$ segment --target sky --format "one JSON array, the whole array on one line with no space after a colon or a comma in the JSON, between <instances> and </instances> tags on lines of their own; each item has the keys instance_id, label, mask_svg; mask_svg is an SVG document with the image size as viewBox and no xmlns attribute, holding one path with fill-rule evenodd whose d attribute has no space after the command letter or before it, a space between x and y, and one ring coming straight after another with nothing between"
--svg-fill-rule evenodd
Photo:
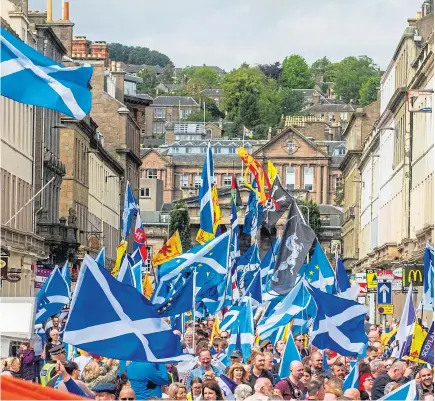
<instances>
[{"instance_id":1,"label":"sky","mask_svg":"<svg viewBox=\"0 0 435 401\"><path fill-rule=\"evenodd\" d=\"M83 35L92 41L104 40L109 43L116 42L126 45L143 46L165 53L177 67L192 65L215 65L229 71L245 62L252 65L281 61L289 54L300 54L310 63L325 56L332 61L338 61L348 56L369 55L383 70L387 67L407 23L407 19L414 17L421 7L423 0L187 0L183 1L169 0L70 0L70 20L75 23L74 35ZM46 11L46 0L29 0L29 10ZM53 19L60 18L62 0L53 0Z\"/></svg>"}]
</instances>

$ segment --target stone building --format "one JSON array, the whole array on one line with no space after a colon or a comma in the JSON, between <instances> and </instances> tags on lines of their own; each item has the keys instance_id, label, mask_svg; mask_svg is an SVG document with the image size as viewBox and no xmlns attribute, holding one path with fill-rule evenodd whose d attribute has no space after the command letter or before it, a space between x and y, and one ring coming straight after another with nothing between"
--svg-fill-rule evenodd
<instances>
[{"instance_id":1,"label":"stone building","mask_svg":"<svg viewBox=\"0 0 435 401\"><path fill-rule=\"evenodd\" d=\"M76 36L72 41L71 50L73 60L74 59L86 60L90 62L99 60L103 61L105 67L109 67L110 60L109 57L109 48L108 44L104 41L96 41L94 42L87 40L86 36Z\"/></svg>"},{"instance_id":2,"label":"stone building","mask_svg":"<svg viewBox=\"0 0 435 401\"><path fill-rule=\"evenodd\" d=\"M175 122L173 123L167 123L166 125L165 144L171 145L179 141L190 141L207 140L219 138L223 137L223 128L221 122L206 122L205 124L202 122L185 122L181 123Z\"/></svg>"}]
</instances>

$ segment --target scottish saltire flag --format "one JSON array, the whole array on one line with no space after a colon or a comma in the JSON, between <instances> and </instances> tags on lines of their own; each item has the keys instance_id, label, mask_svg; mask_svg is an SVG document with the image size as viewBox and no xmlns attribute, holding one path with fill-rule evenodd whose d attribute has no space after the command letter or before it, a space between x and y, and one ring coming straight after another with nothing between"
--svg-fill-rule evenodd
<instances>
[{"instance_id":1,"label":"scottish saltire flag","mask_svg":"<svg viewBox=\"0 0 435 401\"><path fill-rule=\"evenodd\" d=\"M311 260L300 269L299 274L305 278L309 284L316 288L318 288L325 292L331 294L336 292L335 275L326 256L317 240Z\"/></svg>"},{"instance_id":2,"label":"scottish saltire flag","mask_svg":"<svg viewBox=\"0 0 435 401\"><path fill-rule=\"evenodd\" d=\"M360 286L356 283L351 284L343 262L342 262L341 258L337 257L336 262L336 279L337 291L340 297L347 299L354 300L356 299L360 292Z\"/></svg>"},{"instance_id":3,"label":"scottish saltire flag","mask_svg":"<svg viewBox=\"0 0 435 401\"><path fill-rule=\"evenodd\" d=\"M140 211L138 211L136 219L134 236L133 247L133 252L140 256L143 263L144 264L147 262L148 258L147 244L147 240L145 232L141 220ZM137 260L134 261L137 262Z\"/></svg>"},{"instance_id":4,"label":"scottish saltire flag","mask_svg":"<svg viewBox=\"0 0 435 401\"><path fill-rule=\"evenodd\" d=\"M252 307L256 307L262 303L262 292L261 273L259 269L257 269L257 271L254 275L254 276L249 285L246 289L244 293L244 296L250 298L252 306Z\"/></svg>"},{"instance_id":5,"label":"scottish saltire flag","mask_svg":"<svg viewBox=\"0 0 435 401\"><path fill-rule=\"evenodd\" d=\"M313 321L313 318L309 317L307 317L303 310L302 312L295 316L295 317L292 322L293 323L291 329L292 334L295 335L304 334L308 334L309 330L309 329L312 325Z\"/></svg>"},{"instance_id":6,"label":"scottish saltire flag","mask_svg":"<svg viewBox=\"0 0 435 401\"><path fill-rule=\"evenodd\" d=\"M158 307L157 311L160 316L164 317L180 315L181 314L192 310L193 309L195 285L194 275L192 273L188 278L183 281L182 287L178 289L175 293L168 297L163 304Z\"/></svg>"},{"instance_id":7,"label":"scottish saltire flag","mask_svg":"<svg viewBox=\"0 0 435 401\"><path fill-rule=\"evenodd\" d=\"M131 219L138 209L138 206L130 185L129 181L127 181L126 186L124 199L123 212L121 223L121 239L126 240L129 236L131 225Z\"/></svg>"},{"instance_id":8,"label":"scottish saltire flag","mask_svg":"<svg viewBox=\"0 0 435 401\"><path fill-rule=\"evenodd\" d=\"M311 344L321 349L330 349L337 352L343 356L349 356L358 355L367 342L367 336L364 330L364 319L368 313L368 309L359 303L329 294L319 289L309 286L308 290L311 294L317 306L317 313L314 319L311 336Z\"/></svg>"},{"instance_id":9,"label":"scottish saltire flag","mask_svg":"<svg viewBox=\"0 0 435 401\"><path fill-rule=\"evenodd\" d=\"M245 215L243 230L244 233L253 237L256 237L257 230L260 226L261 222L261 216L263 212L263 206L259 203L257 194L251 190L248 199ZM257 188L255 179L252 184L252 188Z\"/></svg>"},{"instance_id":10,"label":"scottish saltire flag","mask_svg":"<svg viewBox=\"0 0 435 401\"><path fill-rule=\"evenodd\" d=\"M152 305L159 306L164 303L167 299L175 294L178 290L182 288L185 282L186 278L180 273L175 278L170 281L159 281L155 291L153 293L151 299Z\"/></svg>"},{"instance_id":11,"label":"scottish saltire flag","mask_svg":"<svg viewBox=\"0 0 435 401\"><path fill-rule=\"evenodd\" d=\"M88 352L114 359L124 360L158 362L181 361L187 358L182 352L179 337L173 334L171 327L160 317L152 304L134 288L121 283L104 270L100 269L91 257L86 254L77 281L77 286L71 304L69 316L64 335L64 341Z\"/></svg>"},{"instance_id":12,"label":"scottish saltire flag","mask_svg":"<svg viewBox=\"0 0 435 401\"><path fill-rule=\"evenodd\" d=\"M137 290L142 294L144 293L143 290L142 270L142 261L138 261L140 262L135 263L131 268L133 276L134 285Z\"/></svg>"},{"instance_id":13,"label":"scottish saltire flag","mask_svg":"<svg viewBox=\"0 0 435 401\"><path fill-rule=\"evenodd\" d=\"M212 151L210 143L209 144L207 150L206 158L204 162L201 178L201 183L199 191L200 217L200 228L198 231L196 239L201 245L214 238L215 237L213 228L214 220L214 208L212 196L212 191L214 184L214 167Z\"/></svg>"},{"instance_id":14,"label":"scottish saltire flag","mask_svg":"<svg viewBox=\"0 0 435 401\"><path fill-rule=\"evenodd\" d=\"M215 286L213 286L204 291L198 290L197 293L197 300L201 299L210 315L214 315L223 309L232 305L232 278L230 272Z\"/></svg>"},{"instance_id":15,"label":"scottish saltire flag","mask_svg":"<svg viewBox=\"0 0 435 401\"><path fill-rule=\"evenodd\" d=\"M64 279L68 287L69 294L71 294L71 280L69 267L68 260L64 265L61 272L62 276Z\"/></svg>"},{"instance_id":16,"label":"scottish saltire flag","mask_svg":"<svg viewBox=\"0 0 435 401\"><path fill-rule=\"evenodd\" d=\"M170 319L170 323L171 327L173 330L177 330L184 334L184 314L180 314L180 315L171 316Z\"/></svg>"},{"instance_id":17,"label":"scottish saltire flag","mask_svg":"<svg viewBox=\"0 0 435 401\"><path fill-rule=\"evenodd\" d=\"M65 305L69 303L69 291L68 286L57 266L56 266L36 296L37 310L36 308L35 324L43 323L49 319L52 316L60 312Z\"/></svg>"},{"instance_id":18,"label":"scottish saltire flag","mask_svg":"<svg viewBox=\"0 0 435 401\"><path fill-rule=\"evenodd\" d=\"M424 255L424 266L423 289L423 308L426 310L434 310L434 252L434 248L427 244Z\"/></svg>"},{"instance_id":19,"label":"scottish saltire flag","mask_svg":"<svg viewBox=\"0 0 435 401\"><path fill-rule=\"evenodd\" d=\"M266 284L272 277L275 264L276 257L279 247L280 241L280 237L277 237L260 263L261 278L263 290L266 288Z\"/></svg>"},{"instance_id":20,"label":"scottish saltire flag","mask_svg":"<svg viewBox=\"0 0 435 401\"><path fill-rule=\"evenodd\" d=\"M161 265L157 272L157 277L158 281L169 281L175 278L180 273L186 276L193 272L195 268L197 272L197 285L200 287L210 286L219 282L227 272L228 255L229 251L230 237L231 231L227 232L202 245L199 245L173 259L168 262Z\"/></svg>"},{"instance_id":21,"label":"scottish saltire flag","mask_svg":"<svg viewBox=\"0 0 435 401\"><path fill-rule=\"evenodd\" d=\"M292 361L297 361L301 362L301 357L299 352L295 345L294 340L292 334L288 337L280 365L278 374L280 379L286 378L290 376L290 365Z\"/></svg>"},{"instance_id":22,"label":"scottish saltire flag","mask_svg":"<svg viewBox=\"0 0 435 401\"><path fill-rule=\"evenodd\" d=\"M251 259L257 245L254 243L241 255L236 259L237 271L239 272L243 272L247 270L250 270ZM256 258L255 256L253 260ZM259 256L258 259L259 261Z\"/></svg>"},{"instance_id":23,"label":"scottish saltire flag","mask_svg":"<svg viewBox=\"0 0 435 401\"><path fill-rule=\"evenodd\" d=\"M229 331L233 332L234 330L235 325L239 317L241 306L243 304L234 304L225 314L220 324L220 331L228 330Z\"/></svg>"},{"instance_id":24,"label":"scottish saltire flag","mask_svg":"<svg viewBox=\"0 0 435 401\"><path fill-rule=\"evenodd\" d=\"M411 380L405 384L383 397L378 400L384 401L413 401L418 400L417 384L415 380Z\"/></svg>"},{"instance_id":25,"label":"scottish saltire flag","mask_svg":"<svg viewBox=\"0 0 435 401\"><path fill-rule=\"evenodd\" d=\"M0 81L1 95L22 103L53 109L76 119L81 120L90 112L92 104L92 98L89 84L92 76L93 68L89 65L77 67L65 67L40 53L1 27L0 67L1 75Z\"/></svg>"},{"instance_id":26,"label":"scottish saltire flag","mask_svg":"<svg viewBox=\"0 0 435 401\"><path fill-rule=\"evenodd\" d=\"M230 222L231 222L231 237L229 259L229 265L231 280L231 286L232 300L233 302L237 301L240 297L237 281L237 259L240 255L240 248L239 244L240 230L238 223L236 204L232 199ZM234 174L233 179L234 181Z\"/></svg>"},{"instance_id":27,"label":"scottish saltire flag","mask_svg":"<svg viewBox=\"0 0 435 401\"><path fill-rule=\"evenodd\" d=\"M358 389L359 369L359 365L358 363L354 363L349 373L346 377L343 384L343 390L342 388L343 393L348 389L353 388Z\"/></svg>"},{"instance_id":28,"label":"scottish saltire flag","mask_svg":"<svg viewBox=\"0 0 435 401\"><path fill-rule=\"evenodd\" d=\"M125 284L135 287L135 282L132 271L131 266L129 255L125 255L125 256L121 265L121 267L117 277L117 280Z\"/></svg>"},{"instance_id":29,"label":"scottish saltire flag","mask_svg":"<svg viewBox=\"0 0 435 401\"><path fill-rule=\"evenodd\" d=\"M269 316L261 320L258 325L258 333L261 337L270 335L274 330L287 324L302 311L308 316L314 317L316 314L316 306L307 288L304 286L302 281L299 281L296 285L270 312Z\"/></svg>"},{"instance_id":30,"label":"scottish saltire flag","mask_svg":"<svg viewBox=\"0 0 435 401\"><path fill-rule=\"evenodd\" d=\"M412 336L414 329L414 325L416 318L415 310L412 299L412 282L409 287L397 333L396 334L396 340L398 343L398 347L393 350L392 357L400 358L408 354L412 340Z\"/></svg>"},{"instance_id":31,"label":"scottish saltire flag","mask_svg":"<svg viewBox=\"0 0 435 401\"><path fill-rule=\"evenodd\" d=\"M102 247L97 255L95 259L96 262L100 268L105 269L105 247Z\"/></svg>"},{"instance_id":32,"label":"scottish saltire flag","mask_svg":"<svg viewBox=\"0 0 435 401\"><path fill-rule=\"evenodd\" d=\"M250 285L256 274L259 270L259 268L261 261L259 254L258 244L255 242L253 246L254 247L249 260L248 264L244 265L240 265L237 267L238 271L238 280L239 288L244 292ZM260 275L260 283L261 281L261 273Z\"/></svg>"}]
</instances>

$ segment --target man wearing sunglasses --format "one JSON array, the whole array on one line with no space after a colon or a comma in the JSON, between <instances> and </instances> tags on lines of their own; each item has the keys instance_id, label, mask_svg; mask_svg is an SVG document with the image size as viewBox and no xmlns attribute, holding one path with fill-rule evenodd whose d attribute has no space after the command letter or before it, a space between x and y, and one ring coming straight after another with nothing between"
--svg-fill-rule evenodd
<instances>
[{"instance_id":1,"label":"man wearing sunglasses","mask_svg":"<svg viewBox=\"0 0 435 401\"><path fill-rule=\"evenodd\" d=\"M119 396L119 400L125 401L129 400L128 401L136 400L136 396L134 391L130 386L126 386L124 385L121 390Z\"/></svg>"},{"instance_id":2,"label":"man wearing sunglasses","mask_svg":"<svg viewBox=\"0 0 435 401\"><path fill-rule=\"evenodd\" d=\"M298 334L294 336L294 341L297 348L300 354L301 358L302 359L309 355L309 351L305 346L304 336L302 334Z\"/></svg>"}]
</instances>

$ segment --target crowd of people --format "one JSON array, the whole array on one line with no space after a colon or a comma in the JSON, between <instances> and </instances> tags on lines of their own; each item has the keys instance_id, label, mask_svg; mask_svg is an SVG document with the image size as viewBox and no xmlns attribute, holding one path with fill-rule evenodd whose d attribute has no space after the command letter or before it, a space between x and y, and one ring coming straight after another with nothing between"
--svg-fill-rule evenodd
<instances>
[{"instance_id":1,"label":"crowd of people","mask_svg":"<svg viewBox=\"0 0 435 401\"><path fill-rule=\"evenodd\" d=\"M253 345L250 358L244 362L242 352L237 349L226 355L230 333L224 330L212 337L213 320L186 323L185 332L173 331L178 335L184 352L196 356L191 363L165 364L131 361L117 361L82 351L67 357L67 347L62 341L62 324L57 317L53 317L49 327L27 343L23 341L15 355L2 361L2 375L6 375L96 400L155 400L159 399L182 400L234 400L238 401L295 400L378 400L414 378L419 399L429 401L434 400L433 367L396 359L387 354L381 326L373 325L367 320L366 328L368 341L361 356L352 358L341 356L330 350L318 350L313 346L308 346L306 334L293 334L293 340L301 356L301 361L291 361L289 377L279 379L279 374L286 343L281 339L274 344L269 339ZM359 365L359 375L353 388L343 389L343 384L354 363ZM226 365L222 363L224 355L228 361Z\"/></svg>"}]
</instances>

